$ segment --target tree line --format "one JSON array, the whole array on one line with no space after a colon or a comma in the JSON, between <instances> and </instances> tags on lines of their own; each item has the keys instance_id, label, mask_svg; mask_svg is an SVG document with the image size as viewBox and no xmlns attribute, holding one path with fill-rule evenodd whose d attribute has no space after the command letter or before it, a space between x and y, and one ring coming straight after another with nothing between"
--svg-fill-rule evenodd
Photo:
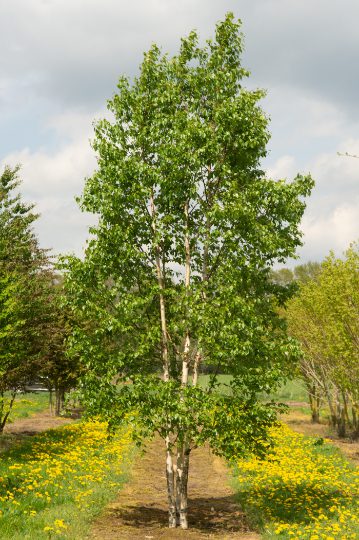
<instances>
[{"instance_id":1,"label":"tree line","mask_svg":"<svg viewBox=\"0 0 359 540\"><path fill-rule=\"evenodd\" d=\"M292 286L296 292L294 296L289 300L283 313L287 320L289 333L299 341L302 351L299 364L299 373L306 385L311 409L313 422L319 422L324 405L329 409L329 421L340 437L350 436L357 439L359 435L359 255L358 244L353 244L340 259L332 253L321 263L309 263L295 267L294 270L283 268L272 273L272 278L274 282Z\"/></svg>"},{"instance_id":2,"label":"tree line","mask_svg":"<svg viewBox=\"0 0 359 540\"><path fill-rule=\"evenodd\" d=\"M7 421L17 393L24 390L34 380L41 380L46 387L55 394L54 412L59 415L63 404L65 392L74 384L78 374L78 368L76 360L68 358L65 353L65 339L70 330L70 322L68 312L61 302L62 292L62 277L55 271L53 262L48 252L40 247L32 226L38 217L34 210L34 205L24 202L19 191L19 167L12 168L6 167L0 177L0 432L2 432Z\"/></svg>"}]
</instances>

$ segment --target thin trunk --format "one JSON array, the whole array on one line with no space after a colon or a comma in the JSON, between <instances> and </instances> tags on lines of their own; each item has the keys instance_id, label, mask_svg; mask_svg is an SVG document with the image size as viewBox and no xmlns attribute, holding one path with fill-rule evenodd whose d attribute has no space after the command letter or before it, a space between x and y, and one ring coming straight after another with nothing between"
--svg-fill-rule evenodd
<instances>
[{"instance_id":1,"label":"thin trunk","mask_svg":"<svg viewBox=\"0 0 359 540\"><path fill-rule=\"evenodd\" d=\"M4 392L1 392L0 395L0 422L2 423L4 411ZM0 430L0 433L2 433L2 430Z\"/></svg>"},{"instance_id":2,"label":"thin trunk","mask_svg":"<svg viewBox=\"0 0 359 540\"><path fill-rule=\"evenodd\" d=\"M187 495L188 473L188 462L189 456L187 443L185 439L178 442L177 449L176 474L176 523L183 529L188 529L187 508ZM181 383L183 388L188 385L189 366L191 341L188 319L189 317L189 308L188 304L190 295L191 261L189 230L189 205L187 201L184 207L185 221L185 236L184 240L185 254L185 283L186 306L185 315L187 325L183 351L182 370ZM180 399L183 399L182 394Z\"/></svg>"},{"instance_id":3,"label":"thin trunk","mask_svg":"<svg viewBox=\"0 0 359 540\"><path fill-rule=\"evenodd\" d=\"M160 316L161 324L161 349L163 369L163 380L167 383L170 379L170 372L169 349L167 325L165 300L164 296L165 286L165 280L164 278L165 268L163 257L161 261L161 250L159 241L156 237L157 233L156 222L156 210L154 200L154 193L152 188L150 199L150 207L152 222L152 229L154 242L157 279L159 290ZM166 453L166 474L168 501L169 517L169 528L176 528L176 508L175 485L174 465L173 460L171 442L169 435L165 437Z\"/></svg>"},{"instance_id":4,"label":"thin trunk","mask_svg":"<svg viewBox=\"0 0 359 540\"><path fill-rule=\"evenodd\" d=\"M184 452L183 467L181 487L180 510L180 525L182 529L188 529L188 486L189 468L190 450L187 446Z\"/></svg>"},{"instance_id":5,"label":"thin trunk","mask_svg":"<svg viewBox=\"0 0 359 540\"><path fill-rule=\"evenodd\" d=\"M188 368L189 364L190 342L190 338L188 330L187 329L186 335L183 354L182 371L182 375L181 380L182 386L186 386L188 383L188 374L189 370Z\"/></svg>"},{"instance_id":6,"label":"thin trunk","mask_svg":"<svg viewBox=\"0 0 359 540\"><path fill-rule=\"evenodd\" d=\"M168 495L169 517L169 528L176 528L176 502L175 485L174 468L172 452L170 440L169 436L167 436L165 441L166 443L166 468L167 490Z\"/></svg>"},{"instance_id":7,"label":"thin trunk","mask_svg":"<svg viewBox=\"0 0 359 540\"><path fill-rule=\"evenodd\" d=\"M4 416L3 417L4 407L3 399L3 395L2 393L1 402L1 416L0 429L0 433L3 433L3 431L11 411L16 397L16 392L11 393L11 398L8 409Z\"/></svg>"},{"instance_id":8,"label":"thin trunk","mask_svg":"<svg viewBox=\"0 0 359 540\"><path fill-rule=\"evenodd\" d=\"M343 407L344 411L344 415L346 423L350 426L351 422L349 416L348 407L348 403L347 396L345 391L342 391Z\"/></svg>"},{"instance_id":9,"label":"thin trunk","mask_svg":"<svg viewBox=\"0 0 359 540\"><path fill-rule=\"evenodd\" d=\"M166 312L164 296L165 284L163 270L163 261L161 261L161 251L159 243L156 238L157 231L156 228L156 210L154 202L154 194L152 188L150 200L150 204L152 221L152 229L154 237L156 270L159 289L160 312L161 326L162 361L163 363L163 377L164 381L169 381L170 376L169 371L169 355L168 336L166 316Z\"/></svg>"},{"instance_id":10,"label":"thin trunk","mask_svg":"<svg viewBox=\"0 0 359 540\"><path fill-rule=\"evenodd\" d=\"M190 449L187 443L178 444L177 455L177 463L176 486L176 510L177 524L183 529L188 529L188 483L189 469Z\"/></svg>"},{"instance_id":11,"label":"thin trunk","mask_svg":"<svg viewBox=\"0 0 359 540\"><path fill-rule=\"evenodd\" d=\"M320 399L318 395L317 389L315 384L314 384L310 387L309 392L309 398L311 411L312 423L319 423L319 411Z\"/></svg>"},{"instance_id":12,"label":"thin trunk","mask_svg":"<svg viewBox=\"0 0 359 540\"><path fill-rule=\"evenodd\" d=\"M328 404L330 412L330 423L333 428L337 425L337 414L336 410L335 405L332 398L331 393L326 382L324 382L324 392L327 399Z\"/></svg>"},{"instance_id":13,"label":"thin trunk","mask_svg":"<svg viewBox=\"0 0 359 540\"><path fill-rule=\"evenodd\" d=\"M61 387L57 387L59 388L55 388L55 416L60 416L62 410L64 406L65 398L65 392L63 388Z\"/></svg>"},{"instance_id":14,"label":"thin trunk","mask_svg":"<svg viewBox=\"0 0 359 540\"><path fill-rule=\"evenodd\" d=\"M199 367L201 359L201 353L198 351L197 351L194 362L193 369L192 382L192 386L197 386L198 383Z\"/></svg>"},{"instance_id":15,"label":"thin trunk","mask_svg":"<svg viewBox=\"0 0 359 540\"><path fill-rule=\"evenodd\" d=\"M61 408L60 390L56 386L55 393L55 416L60 416Z\"/></svg>"},{"instance_id":16,"label":"thin trunk","mask_svg":"<svg viewBox=\"0 0 359 540\"><path fill-rule=\"evenodd\" d=\"M357 440L359 437L359 404L353 401L352 404L352 415L353 431L352 436L353 440Z\"/></svg>"},{"instance_id":17,"label":"thin trunk","mask_svg":"<svg viewBox=\"0 0 359 540\"><path fill-rule=\"evenodd\" d=\"M53 393L52 388L50 388L49 393L49 402L50 414L52 415L54 414Z\"/></svg>"},{"instance_id":18,"label":"thin trunk","mask_svg":"<svg viewBox=\"0 0 359 540\"><path fill-rule=\"evenodd\" d=\"M183 443L177 445L177 449L176 472L176 522L177 526L180 526L180 519L181 497L181 487L183 471Z\"/></svg>"},{"instance_id":19,"label":"thin trunk","mask_svg":"<svg viewBox=\"0 0 359 540\"><path fill-rule=\"evenodd\" d=\"M188 209L188 203L187 201L184 208L185 218L185 281L186 301L188 302L189 298L190 276L191 255L190 254L190 244L188 226L188 220L189 216ZM188 369L189 365L190 343L190 334L188 326L187 327L184 346L182 366L182 374L181 381L183 386L186 386L188 383ZM186 307L186 317L188 320L188 304Z\"/></svg>"},{"instance_id":20,"label":"thin trunk","mask_svg":"<svg viewBox=\"0 0 359 540\"><path fill-rule=\"evenodd\" d=\"M346 434L346 424L345 413L345 409L340 400L340 395L339 390L337 390L336 397L337 420L337 433L338 437L343 438L345 438Z\"/></svg>"},{"instance_id":21,"label":"thin trunk","mask_svg":"<svg viewBox=\"0 0 359 540\"><path fill-rule=\"evenodd\" d=\"M208 277L208 264L209 244L210 222L207 216L206 221L206 230L205 234L203 254L202 271L202 284L204 284ZM192 380L192 386L197 386L198 382L199 372L199 367L202 359L202 355L201 350L198 350L195 356L193 365ZM204 287L202 292L202 296L204 303L207 299L207 295Z\"/></svg>"}]
</instances>

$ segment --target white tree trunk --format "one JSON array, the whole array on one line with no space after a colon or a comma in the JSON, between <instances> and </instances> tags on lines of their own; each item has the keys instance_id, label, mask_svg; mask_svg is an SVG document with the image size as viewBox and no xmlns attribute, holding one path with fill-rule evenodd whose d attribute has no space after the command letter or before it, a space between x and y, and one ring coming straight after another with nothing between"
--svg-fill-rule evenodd
<instances>
[{"instance_id":1,"label":"white tree trunk","mask_svg":"<svg viewBox=\"0 0 359 540\"><path fill-rule=\"evenodd\" d=\"M188 211L188 203L186 203L184 209L186 225L185 234L185 287L187 300L189 298L190 276L191 265L190 244L189 236L188 231L188 220L189 216ZM187 327L184 345L182 367L182 373L181 382L184 387L188 384L189 358L190 354L190 335L189 330Z\"/></svg>"},{"instance_id":2,"label":"white tree trunk","mask_svg":"<svg viewBox=\"0 0 359 540\"><path fill-rule=\"evenodd\" d=\"M164 299L165 281L164 283L163 266L161 263L161 251L158 242L155 238L157 232L156 221L156 210L154 202L154 195L152 189L150 200L150 204L152 223L152 229L154 237L154 243L156 267L157 279L160 292L159 294L160 306L161 333L162 351L163 373L163 379L167 382L169 379L169 361L168 338L165 303Z\"/></svg>"},{"instance_id":3,"label":"white tree trunk","mask_svg":"<svg viewBox=\"0 0 359 540\"><path fill-rule=\"evenodd\" d=\"M177 448L176 477L176 523L183 529L188 529L187 504L187 487L188 481L189 447L187 441L182 441L178 443ZM185 222L185 236L184 240L185 246L185 283L186 299L189 300L191 269L191 263L190 242L188 229L189 211L188 201L184 206ZM187 328L184 342L181 381L182 387L188 386L191 339L190 338L189 326ZM186 318L188 318L188 305L186 311Z\"/></svg>"},{"instance_id":4,"label":"white tree trunk","mask_svg":"<svg viewBox=\"0 0 359 540\"><path fill-rule=\"evenodd\" d=\"M175 485L174 466L171 445L169 435L166 438L166 470L167 490L168 496L169 518L169 528L175 528L177 524L176 519L176 500Z\"/></svg>"},{"instance_id":5,"label":"white tree trunk","mask_svg":"<svg viewBox=\"0 0 359 540\"><path fill-rule=\"evenodd\" d=\"M199 367L201 359L201 353L198 351L196 354L193 366L192 382L192 386L197 386L198 383Z\"/></svg>"},{"instance_id":6,"label":"white tree trunk","mask_svg":"<svg viewBox=\"0 0 359 540\"><path fill-rule=\"evenodd\" d=\"M179 444L177 448L176 486L176 518L177 524L183 529L188 529L188 485L189 463L190 450L188 444L184 443L185 444Z\"/></svg>"}]
</instances>

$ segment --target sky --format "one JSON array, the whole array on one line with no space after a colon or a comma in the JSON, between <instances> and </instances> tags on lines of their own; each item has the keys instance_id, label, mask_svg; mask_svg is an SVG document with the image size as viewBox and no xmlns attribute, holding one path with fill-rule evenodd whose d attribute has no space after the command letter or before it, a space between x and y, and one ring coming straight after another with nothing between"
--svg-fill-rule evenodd
<instances>
[{"instance_id":1,"label":"sky","mask_svg":"<svg viewBox=\"0 0 359 540\"><path fill-rule=\"evenodd\" d=\"M89 226L94 223L94 216L81 213L74 198L82 193L85 179L96 167L95 155L89 143L93 135L93 122L106 114L106 101L114 94L118 78L124 74L135 77L143 54L154 42L171 55L177 52L180 38L197 28L202 40L212 36L215 24L230 10L242 20L245 48L242 64L252 72L246 86L268 90L262 106L271 119L270 126L271 138L268 155L262 165L270 177L291 179L298 173L311 173L316 183L302 222L304 246L298 251L299 259L289 265L322 260L332 248L339 257L350 243L359 239L359 158L339 156L338 152L359 155L359 71L357 66L359 46L359 1L353 0L134 0L0 0L0 172L5 165L21 164L22 192L25 200L34 202L41 216L35 225L42 247L53 248L54 252L83 254Z\"/></svg>"}]
</instances>

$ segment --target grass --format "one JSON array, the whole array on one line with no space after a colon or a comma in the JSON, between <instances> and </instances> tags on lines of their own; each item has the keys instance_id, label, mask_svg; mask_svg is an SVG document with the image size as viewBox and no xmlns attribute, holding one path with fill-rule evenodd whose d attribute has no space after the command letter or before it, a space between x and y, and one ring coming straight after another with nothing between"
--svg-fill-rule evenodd
<instances>
[{"instance_id":1,"label":"grass","mask_svg":"<svg viewBox=\"0 0 359 540\"><path fill-rule=\"evenodd\" d=\"M218 384L218 389L217 391L221 392L223 394L229 394L231 393L231 389L229 386L232 376L230 375L219 375L217 376L219 385ZM207 374L202 374L201 376L200 374L198 381L200 386L204 388L208 387L208 386L210 382L210 378L211 376Z\"/></svg>"},{"instance_id":2,"label":"grass","mask_svg":"<svg viewBox=\"0 0 359 540\"><path fill-rule=\"evenodd\" d=\"M288 381L276 391L271 393L268 397L272 399L284 402L292 401L299 402L308 402L308 393L305 386L304 382L299 378Z\"/></svg>"},{"instance_id":3,"label":"grass","mask_svg":"<svg viewBox=\"0 0 359 540\"><path fill-rule=\"evenodd\" d=\"M19 394L16 398L8 421L11 423L15 420L21 418L26 418L32 415L45 410L49 408L49 392L40 392L36 393L32 392L30 393L25 393ZM7 397L4 399L8 399Z\"/></svg>"},{"instance_id":4,"label":"grass","mask_svg":"<svg viewBox=\"0 0 359 540\"><path fill-rule=\"evenodd\" d=\"M343 457L338 450L321 438L306 437L293 431L285 425L273 429L274 447L272 452L262 461L255 458L238 460L235 472L235 484L240 502L253 524L261 530L264 538L327 540L343 540L359 538L359 471Z\"/></svg>"},{"instance_id":5,"label":"grass","mask_svg":"<svg viewBox=\"0 0 359 540\"><path fill-rule=\"evenodd\" d=\"M283 402L293 401L300 402L308 402L308 394L304 382L298 378L287 382L276 391L272 392L269 394L263 394L263 399L272 399ZM219 391L225 393L230 393L229 385L232 377L229 375L218 375ZM203 375L205 374L199 376L199 382L200 386L204 387L208 386L210 379L210 375Z\"/></svg>"},{"instance_id":6,"label":"grass","mask_svg":"<svg viewBox=\"0 0 359 540\"><path fill-rule=\"evenodd\" d=\"M77 540L86 537L90 522L99 512L116 494L126 478L128 458L132 448L129 432L124 430L113 440L107 440L106 425L98 422L72 424L45 432L2 454L0 465L0 536L1 540L47 539L52 538Z\"/></svg>"}]
</instances>

